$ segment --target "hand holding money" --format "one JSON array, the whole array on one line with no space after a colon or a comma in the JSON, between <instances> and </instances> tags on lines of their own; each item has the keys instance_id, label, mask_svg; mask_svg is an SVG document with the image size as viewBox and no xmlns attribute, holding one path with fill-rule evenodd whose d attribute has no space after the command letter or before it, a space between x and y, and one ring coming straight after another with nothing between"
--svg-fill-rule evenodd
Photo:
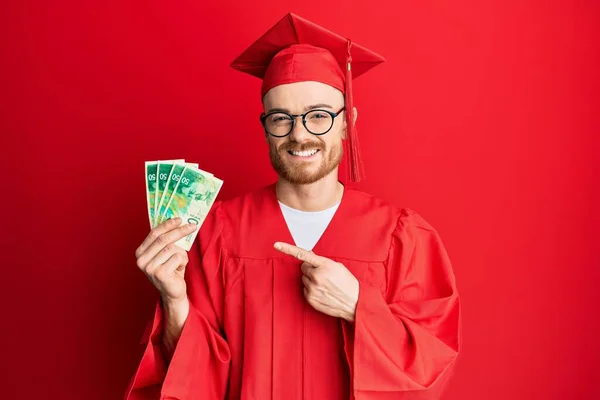
<instances>
[{"instance_id":1,"label":"hand holding money","mask_svg":"<svg viewBox=\"0 0 600 400\"><path fill-rule=\"evenodd\" d=\"M187 252L191 247L202 224L213 204L223 182L209 173L198 169L198 165L180 160L145 162L147 207L151 231L135 252L138 266L160 292L167 317L166 333L173 331L171 336L177 336L186 320L189 310L189 304L184 276L188 260Z\"/></svg>"}]
</instances>

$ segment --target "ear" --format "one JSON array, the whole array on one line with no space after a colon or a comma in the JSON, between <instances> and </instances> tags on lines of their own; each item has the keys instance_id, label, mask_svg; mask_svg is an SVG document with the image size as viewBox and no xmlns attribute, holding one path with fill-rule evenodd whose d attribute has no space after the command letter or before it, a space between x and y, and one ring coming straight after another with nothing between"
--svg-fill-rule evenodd
<instances>
[{"instance_id":1,"label":"ear","mask_svg":"<svg viewBox=\"0 0 600 400\"><path fill-rule=\"evenodd\" d=\"M353 107L353 113L354 111L353 118L353 127L356 123L356 121L358 116L358 112L356 107ZM342 134L342 139L346 139L347 137L346 120L344 117L344 126Z\"/></svg>"},{"instance_id":2,"label":"ear","mask_svg":"<svg viewBox=\"0 0 600 400\"><path fill-rule=\"evenodd\" d=\"M259 125L264 134L265 141L268 142L269 140L269 135L262 123L262 122L259 121ZM264 108L264 101L263 103L263 113L265 112L266 108ZM262 117L262 114L261 115Z\"/></svg>"}]
</instances>

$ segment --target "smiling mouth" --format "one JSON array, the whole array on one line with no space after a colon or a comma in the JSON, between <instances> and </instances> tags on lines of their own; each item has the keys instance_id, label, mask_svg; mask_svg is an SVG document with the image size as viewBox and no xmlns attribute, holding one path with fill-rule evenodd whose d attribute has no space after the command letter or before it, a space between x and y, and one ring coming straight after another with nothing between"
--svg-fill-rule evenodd
<instances>
[{"instance_id":1,"label":"smiling mouth","mask_svg":"<svg viewBox=\"0 0 600 400\"><path fill-rule=\"evenodd\" d=\"M301 151L295 151L287 150L288 154L298 157L310 157L314 155L320 151L319 149L311 149L313 150Z\"/></svg>"}]
</instances>

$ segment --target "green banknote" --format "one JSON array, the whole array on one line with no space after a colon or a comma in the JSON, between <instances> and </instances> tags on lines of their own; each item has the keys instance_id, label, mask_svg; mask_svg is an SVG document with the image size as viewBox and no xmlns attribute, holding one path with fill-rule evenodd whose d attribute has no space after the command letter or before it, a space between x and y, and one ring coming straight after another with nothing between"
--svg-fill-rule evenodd
<instances>
[{"instance_id":1,"label":"green banknote","mask_svg":"<svg viewBox=\"0 0 600 400\"><path fill-rule=\"evenodd\" d=\"M199 227L192 233L175 243L186 250L190 249L194 241L199 229L207 215L214 202L223 182L219 179L195 168L185 168L168 203L163 216L164 220L176 217L182 218L182 223L195 223Z\"/></svg>"},{"instance_id":2,"label":"green banknote","mask_svg":"<svg viewBox=\"0 0 600 400\"><path fill-rule=\"evenodd\" d=\"M146 182L146 192L148 212L150 227L153 227L154 223L155 200L156 186L157 173L158 161L151 161L145 162Z\"/></svg>"},{"instance_id":3,"label":"green banknote","mask_svg":"<svg viewBox=\"0 0 600 400\"><path fill-rule=\"evenodd\" d=\"M185 164L183 159L178 160L170 160L158 161L157 177L157 181L155 193L154 213L153 226L157 226L158 208L163 192L174 165Z\"/></svg>"},{"instance_id":4,"label":"green banknote","mask_svg":"<svg viewBox=\"0 0 600 400\"><path fill-rule=\"evenodd\" d=\"M157 213L155 218L156 226L164 221L163 217L172 195L176 188L182 173L185 169L190 168L197 168L199 164L191 163L187 163L185 164L175 164L172 169L170 176L168 178L165 188L163 192L162 197L157 208Z\"/></svg>"}]
</instances>

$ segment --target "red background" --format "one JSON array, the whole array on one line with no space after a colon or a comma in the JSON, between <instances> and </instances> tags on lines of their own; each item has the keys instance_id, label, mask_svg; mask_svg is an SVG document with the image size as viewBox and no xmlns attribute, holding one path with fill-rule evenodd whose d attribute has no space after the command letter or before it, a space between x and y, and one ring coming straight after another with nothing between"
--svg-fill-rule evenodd
<instances>
[{"instance_id":1,"label":"red background","mask_svg":"<svg viewBox=\"0 0 600 400\"><path fill-rule=\"evenodd\" d=\"M22 399L119 399L141 356L140 339L157 293L135 265L133 252L147 232L143 171L144 160L185 157L224 179L223 200L274 180L259 122L259 81L228 68L229 62L288 11L296 12L386 56L388 61L355 82L355 101L368 179L357 187L420 213L440 232L452 260L462 298L464 322L464 351L446 400L600 399L599 284L600 280L598 158L600 152L599 125L600 12L597 1L445 1L263 2L128 2L36 1L2 2L0 13L0 122L3 181L2 265L1 398Z\"/></svg>"}]
</instances>

